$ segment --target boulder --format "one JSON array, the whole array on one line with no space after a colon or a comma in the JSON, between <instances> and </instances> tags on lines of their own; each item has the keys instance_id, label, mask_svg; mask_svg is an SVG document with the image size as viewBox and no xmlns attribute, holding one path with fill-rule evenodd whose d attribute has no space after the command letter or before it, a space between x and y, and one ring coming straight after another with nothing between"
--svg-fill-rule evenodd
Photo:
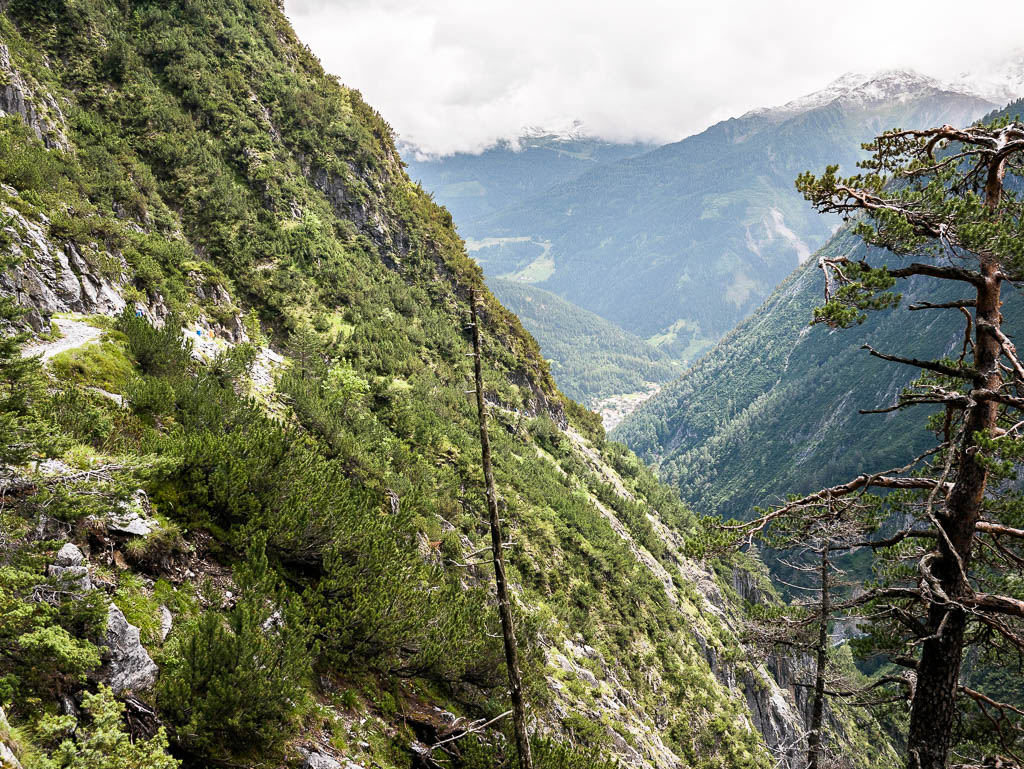
<instances>
[{"instance_id":1,"label":"boulder","mask_svg":"<svg viewBox=\"0 0 1024 769\"><path fill-rule=\"evenodd\" d=\"M303 769L341 769L341 763L337 760L324 754L315 751L309 753L306 757L305 761L302 765Z\"/></svg>"},{"instance_id":2,"label":"boulder","mask_svg":"<svg viewBox=\"0 0 1024 769\"><path fill-rule=\"evenodd\" d=\"M10 727L4 711L0 707L0 769L21 769L23 768L8 742L10 731Z\"/></svg>"},{"instance_id":3,"label":"boulder","mask_svg":"<svg viewBox=\"0 0 1024 769\"><path fill-rule=\"evenodd\" d=\"M154 522L143 517L136 509L123 509L111 514L108 520L108 528L114 531L139 536L146 536L153 532L157 527Z\"/></svg>"},{"instance_id":4,"label":"boulder","mask_svg":"<svg viewBox=\"0 0 1024 769\"><path fill-rule=\"evenodd\" d=\"M107 682L116 695L128 690L136 691L148 689L155 683L158 668L140 642L139 629L128 622L123 613L115 604L111 603L108 609L108 618L105 644L108 648Z\"/></svg>"},{"instance_id":5,"label":"boulder","mask_svg":"<svg viewBox=\"0 0 1024 769\"><path fill-rule=\"evenodd\" d=\"M85 556L77 546L70 542L64 544L58 552L55 562L55 565L62 567L81 566L85 564Z\"/></svg>"},{"instance_id":6,"label":"boulder","mask_svg":"<svg viewBox=\"0 0 1024 769\"><path fill-rule=\"evenodd\" d=\"M110 530L137 536L147 536L160 527L153 519L147 517L146 512L150 507L147 495L141 488L135 492L131 500L120 504L117 509L109 514L107 525Z\"/></svg>"},{"instance_id":7,"label":"boulder","mask_svg":"<svg viewBox=\"0 0 1024 769\"><path fill-rule=\"evenodd\" d=\"M0 740L0 766L3 769L22 769L22 766L12 750L4 740Z\"/></svg>"},{"instance_id":8,"label":"boulder","mask_svg":"<svg viewBox=\"0 0 1024 769\"><path fill-rule=\"evenodd\" d=\"M86 592L93 588L84 556L78 547L69 542L64 545L59 551L55 561L48 569L48 574L56 580L62 589Z\"/></svg>"}]
</instances>

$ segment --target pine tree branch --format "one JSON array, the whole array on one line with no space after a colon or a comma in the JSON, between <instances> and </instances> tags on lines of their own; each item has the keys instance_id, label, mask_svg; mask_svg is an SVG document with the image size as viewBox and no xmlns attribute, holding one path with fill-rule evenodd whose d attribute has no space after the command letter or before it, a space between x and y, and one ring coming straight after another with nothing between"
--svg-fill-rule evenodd
<instances>
[{"instance_id":1,"label":"pine tree branch","mask_svg":"<svg viewBox=\"0 0 1024 769\"><path fill-rule=\"evenodd\" d=\"M984 593L975 593L973 596L962 601L969 607L1004 615L1024 618L1024 600L1017 599L1009 596Z\"/></svg>"},{"instance_id":2,"label":"pine tree branch","mask_svg":"<svg viewBox=\"0 0 1024 769\"><path fill-rule=\"evenodd\" d=\"M978 373L973 369L968 367L956 368L936 362L902 357L879 352L874 349L869 345L865 344L860 348L868 350L871 355L887 361L895 362L931 371L955 378L973 379Z\"/></svg>"},{"instance_id":3,"label":"pine tree branch","mask_svg":"<svg viewBox=\"0 0 1024 769\"><path fill-rule=\"evenodd\" d=\"M1004 355L1009 359L1013 367L1016 378L1020 381L1024 381L1024 368L1018 358L1016 349L1013 343L1005 334L1000 327L983 318L978 318L977 323L978 327L994 335L999 341L1002 347Z\"/></svg>"},{"instance_id":4,"label":"pine tree branch","mask_svg":"<svg viewBox=\"0 0 1024 769\"><path fill-rule=\"evenodd\" d=\"M920 302L920 303L908 305L908 310L912 311L916 311L928 309L954 309L971 307L975 307L977 303L975 299L963 299L959 300L941 303Z\"/></svg>"},{"instance_id":5,"label":"pine tree branch","mask_svg":"<svg viewBox=\"0 0 1024 769\"><path fill-rule=\"evenodd\" d=\"M998 524L980 521L975 524L975 530L981 532L996 535L1004 535L1024 539L1024 530Z\"/></svg>"},{"instance_id":6,"label":"pine tree branch","mask_svg":"<svg viewBox=\"0 0 1024 769\"><path fill-rule=\"evenodd\" d=\"M956 280L977 285L983 283L984 279L980 272L963 268L922 263L913 263L906 267L890 270L888 275L898 278L905 278L918 275L950 280Z\"/></svg>"},{"instance_id":7,"label":"pine tree branch","mask_svg":"<svg viewBox=\"0 0 1024 769\"><path fill-rule=\"evenodd\" d=\"M757 534L765 530L770 523L795 511L824 504L834 499L846 496L862 489L873 487L899 489L934 489L938 487L948 487L952 484L927 478L897 477L899 473L907 472L926 457L939 451L945 444L927 451L904 466L875 475L863 474L847 483L823 489L788 503L749 522L730 524L726 523L720 524L719 528L728 531L743 532L739 542L750 543Z\"/></svg>"}]
</instances>

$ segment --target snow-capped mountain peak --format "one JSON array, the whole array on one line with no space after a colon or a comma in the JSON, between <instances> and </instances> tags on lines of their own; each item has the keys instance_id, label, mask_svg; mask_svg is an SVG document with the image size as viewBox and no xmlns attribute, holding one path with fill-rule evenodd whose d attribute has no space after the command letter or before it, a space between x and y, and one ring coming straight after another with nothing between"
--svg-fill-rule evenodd
<instances>
[{"instance_id":1,"label":"snow-capped mountain peak","mask_svg":"<svg viewBox=\"0 0 1024 769\"><path fill-rule=\"evenodd\" d=\"M853 105L866 105L879 102L904 101L948 88L939 81L910 69L890 69L868 74L857 72L847 72L821 89L776 107L762 108L746 113L743 117L763 116L784 118L819 108L837 101Z\"/></svg>"},{"instance_id":2,"label":"snow-capped mountain peak","mask_svg":"<svg viewBox=\"0 0 1024 769\"><path fill-rule=\"evenodd\" d=\"M951 89L976 94L1001 105L1013 100L1024 97L1024 47L1004 59L961 73L951 82Z\"/></svg>"},{"instance_id":3,"label":"snow-capped mountain peak","mask_svg":"<svg viewBox=\"0 0 1024 769\"><path fill-rule=\"evenodd\" d=\"M574 119L554 123L544 126L527 126L522 129L518 141L543 138L569 142L582 140L590 136L582 120Z\"/></svg>"}]
</instances>

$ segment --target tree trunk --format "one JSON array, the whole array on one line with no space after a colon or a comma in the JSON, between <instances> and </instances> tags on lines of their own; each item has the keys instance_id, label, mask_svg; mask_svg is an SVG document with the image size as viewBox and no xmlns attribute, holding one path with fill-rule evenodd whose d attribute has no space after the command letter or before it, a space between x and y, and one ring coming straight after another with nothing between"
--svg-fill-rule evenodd
<instances>
[{"instance_id":1,"label":"tree trunk","mask_svg":"<svg viewBox=\"0 0 1024 769\"><path fill-rule=\"evenodd\" d=\"M473 290L470 297L473 338L475 382L483 465L486 488L486 497L489 516L499 613L502 627L505 655L510 687L514 726L520 769L532 769L532 759L526 725L526 718L521 679L503 553L501 529L494 481L483 391L480 329L477 313L478 294Z\"/></svg>"},{"instance_id":2,"label":"tree trunk","mask_svg":"<svg viewBox=\"0 0 1024 769\"><path fill-rule=\"evenodd\" d=\"M820 575L821 596L819 608L819 628L815 676L815 685L810 730L808 737L808 750L807 769L818 769L821 758L823 739L823 725L825 690L825 679L829 639L828 630L829 616L831 612L830 599L829 572L830 567L829 556L829 544L826 539L822 544Z\"/></svg>"},{"instance_id":3,"label":"tree trunk","mask_svg":"<svg viewBox=\"0 0 1024 769\"><path fill-rule=\"evenodd\" d=\"M934 597L929 608L927 628L932 635L923 642L911 712L908 739L908 769L945 769L955 711L955 703L967 618L963 610ZM975 434L991 435L997 419L997 404L991 401L980 401L966 412L964 432L957 450L954 484L937 519L946 536L939 538L932 572L941 588L952 602L971 594L971 587L963 576L969 572L975 526L980 518L988 471L974 459L978 449ZM1001 353L1000 341L993 331L1001 326L999 264L991 259L983 259L980 266L983 280L977 287L974 364L977 373L972 382L974 388L998 390L1002 383L997 361Z\"/></svg>"}]
</instances>

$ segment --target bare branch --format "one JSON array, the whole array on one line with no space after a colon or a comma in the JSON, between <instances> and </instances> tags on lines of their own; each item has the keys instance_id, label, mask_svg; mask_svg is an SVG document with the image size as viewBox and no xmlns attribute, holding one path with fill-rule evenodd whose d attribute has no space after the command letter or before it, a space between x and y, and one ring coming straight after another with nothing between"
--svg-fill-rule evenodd
<instances>
[{"instance_id":1,"label":"bare branch","mask_svg":"<svg viewBox=\"0 0 1024 769\"><path fill-rule=\"evenodd\" d=\"M890 270L889 273L892 277L903 278L919 275L966 282L976 285L982 283L984 279L979 272L958 267L928 264L924 263L914 263L906 267Z\"/></svg>"},{"instance_id":2,"label":"bare branch","mask_svg":"<svg viewBox=\"0 0 1024 769\"><path fill-rule=\"evenodd\" d=\"M499 720L512 714L513 710L509 710L484 723L474 722L469 725L461 732L438 742L429 748L433 750L447 743L452 742L474 733L478 733Z\"/></svg>"},{"instance_id":3,"label":"bare branch","mask_svg":"<svg viewBox=\"0 0 1024 769\"><path fill-rule=\"evenodd\" d=\"M912 311L916 311L928 309L953 309L971 307L975 307L977 303L975 299L963 299L942 303L938 303L922 302L915 304L908 305L908 310Z\"/></svg>"},{"instance_id":4,"label":"bare branch","mask_svg":"<svg viewBox=\"0 0 1024 769\"><path fill-rule=\"evenodd\" d=\"M966 367L956 368L933 361L928 361L911 358L905 358L879 352L866 344L860 348L868 350L872 356L885 360L905 364L956 378L971 379L977 375L976 370Z\"/></svg>"}]
</instances>

